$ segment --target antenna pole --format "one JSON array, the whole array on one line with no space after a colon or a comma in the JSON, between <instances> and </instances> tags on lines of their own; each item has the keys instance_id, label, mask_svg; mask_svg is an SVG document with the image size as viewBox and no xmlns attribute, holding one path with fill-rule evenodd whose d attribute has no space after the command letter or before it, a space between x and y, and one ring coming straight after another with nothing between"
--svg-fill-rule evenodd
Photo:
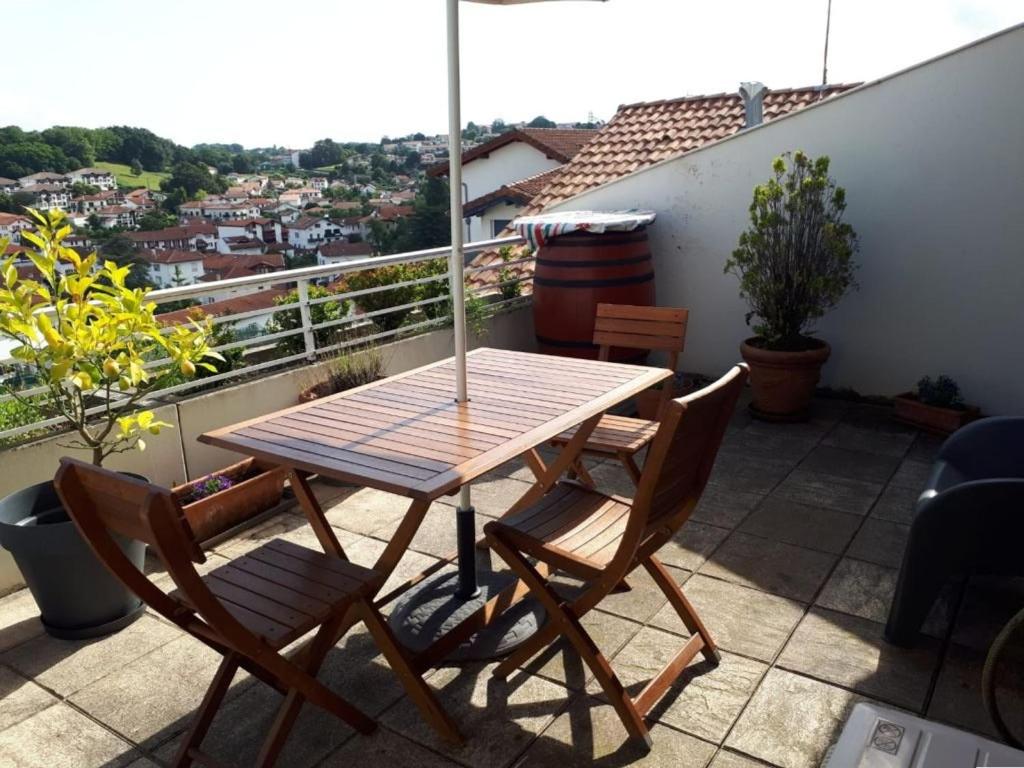
<instances>
[{"instance_id":1,"label":"antenna pole","mask_svg":"<svg viewBox=\"0 0 1024 768\"><path fill-rule=\"evenodd\" d=\"M827 77L827 64L830 29L830 21L832 0L828 0L827 7L826 29L824 49L823 64L822 86L826 86L828 82Z\"/></svg>"}]
</instances>

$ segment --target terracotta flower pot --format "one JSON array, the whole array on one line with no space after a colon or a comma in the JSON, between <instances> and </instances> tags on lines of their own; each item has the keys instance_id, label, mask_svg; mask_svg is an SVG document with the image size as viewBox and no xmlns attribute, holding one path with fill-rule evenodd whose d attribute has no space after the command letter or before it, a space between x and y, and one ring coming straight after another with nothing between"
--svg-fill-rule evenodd
<instances>
[{"instance_id":1,"label":"terracotta flower pot","mask_svg":"<svg viewBox=\"0 0 1024 768\"><path fill-rule=\"evenodd\" d=\"M893 417L900 421L936 434L947 435L981 416L978 407L968 406L958 409L946 408L929 405L922 402L911 392L895 396Z\"/></svg>"},{"instance_id":2,"label":"terracotta flower pot","mask_svg":"<svg viewBox=\"0 0 1024 768\"><path fill-rule=\"evenodd\" d=\"M820 369L830 356L830 346L824 341L819 342L821 346L805 351L773 351L754 345L755 337L744 341L740 348L743 359L750 367L750 379L753 397L750 409L754 416L771 421L804 421L808 416L809 406L820 377Z\"/></svg>"},{"instance_id":3,"label":"terracotta flower pot","mask_svg":"<svg viewBox=\"0 0 1024 768\"><path fill-rule=\"evenodd\" d=\"M227 477L235 483L228 488L193 502L187 501L198 481L194 481L174 488L173 493L182 504L182 508L197 540L204 541L279 504L282 498L287 471L282 467L266 468L250 458L213 473Z\"/></svg>"}]
</instances>

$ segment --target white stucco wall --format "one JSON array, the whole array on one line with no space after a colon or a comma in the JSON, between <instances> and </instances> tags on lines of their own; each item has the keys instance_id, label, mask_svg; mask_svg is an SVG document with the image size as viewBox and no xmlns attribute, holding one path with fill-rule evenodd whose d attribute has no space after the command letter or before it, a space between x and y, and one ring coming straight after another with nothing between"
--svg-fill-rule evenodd
<instances>
[{"instance_id":1,"label":"white stucco wall","mask_svg":"<svg viewBox=\"0 0 1024 768\"><path fill-rule=\"evenodd\" d=\"M510 182L516 181L562 165L559 161L546 157L544 153L530 145L520 141L516 141L496 149L486 158L482 157L463 164L463 182L468 186L468 200L472 200L493 191Z\"/></svg>"},{"instance_id":2,"label":"white stucco wall","mask_svg":"<svg viewBox=\"0 0 1024 768\"><path fill-rule=\"evenodd\" d=\"M832 174L847 191L847 218L860 236L859 292L852 293L818 324L819 335L832 343L833 354L823 373L823 384L852 387L863 394L893 395L909 388L924 374L947 373L960 383L968 400L993 413L1024 413L1024 174L1024 102L1018 92L1024 67L1024 25L795 114L593 190L560 206L565 209L649 207L659 214L650 230L659 304L688 306L691 311L683 368L713 374L738 360L738 344L750 333L743 322L746 305L737 298L737 278L723 274L723 264L745 225L753 186L768 177L772 158L787 149L832 157Z\"/></svg>"}]
</instances>

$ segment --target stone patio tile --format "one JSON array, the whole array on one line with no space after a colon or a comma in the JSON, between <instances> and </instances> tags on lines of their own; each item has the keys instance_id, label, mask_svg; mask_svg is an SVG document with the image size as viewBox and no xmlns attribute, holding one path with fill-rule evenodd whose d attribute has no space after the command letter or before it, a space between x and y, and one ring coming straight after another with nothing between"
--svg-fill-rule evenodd
<instances>
[{"instance_id":1,"label":"stone patio tile","mask_svg":"<svg viewBox=\"0 0 1024 768\"><path fill-rule=\"evenodd\" d=\"M925 487L932 468L932 463L910 459L906 459L899 466L890 483L895 485L912 489L920 493Z\"/></svg>"},{"instance_id":2,"label":"stone patio tile","mask_svg":"<svg viewBox=\"0 0 1024 768\"><path fill-rule=\"evenodd\" d=\"M133 661L181 636L180 630L147 614L121 631L96 640L71 641L59 639L46 635L17 647L0 657L3 662L61 696L66 697L111 673L122 669Z\"/></svg>"},{"instance_id":3,"label":"stone patio tile","mask_svg":"<svg viewBox=\"0 0 1024 768\"><path fill-rule=\"evenodd\" d=\"M885 489L872 509L870 515L873 518L909 525L914 519L916 503L920 494L920 489L902 487L890 483Z\"/></svg>"},{"instance_id":4,"label":"stone patio tile","mask_svg":"<svg viewBox=\"0 0 1024 768\"><path fill-rule=\"evenodd\" d=\"M701 522L728 529L732 529L741 522L764 497L762 495L724 489L709 484L705 489L701 498L691 517L693 521Z\"/></svg>"},{"instance_id":5,"label":"stone patio tile","mask_svg":"<svg viewBox=\"0 0 1024 768\"><path fill-rule=\"evenodd\" d=\"M726 741L726 746L784 768L816 768L821 765L826 751L837 738L852 707L864 698L839 688L779 669L772 669L768 673Z\"/></svg>"},{"instance_id":6,"label":"stone patio tile","mask_svg":"<svg viewBox=\"0 0 1024 768\"><path fill-rule=\"evenodd\" d=\"M895 587L898 572L894 569L858 560L844 558L838 565L816 601L818 605L880 623L886 622Z\"/></svg>"},{"instance_id":7,"label":"stone patio tile","mask_svg":"<svg viewBox=\"0 0 1024 768\"><path fill-rule=\"evenodd\" d=\"M915 428L893 419L893 410L891 406L862 403L852 404L844 415L842 420L844 424L852 425L862 429L893 435L908 435L912 436L918 432Z\"/></svg>"},{"instance_id":8,"label":"stone patio tile","mask_svg":"<svg viewBox=\"0 0 1024 768\"><path fill-rule=\"evenodd\" d=\"M889 567L898 568L902 561L903 555L909 535L909 526L872 517L866 520L855 537L846 554L850 557Z\"/></svg>"},{"instance_id":9,"label":"stone patio tile","mask_svg":"<svg viewBox=\"0 0 1024 768\"><path fill-rule=\"evenodd\" d=\"M732 534L700 569L700 573L804 602L809 602L828 574L837 559L832 555L737 532Z\"/></svg>"},{"instance_id":10,"label":"stone patio tile","mask_svg":"<svg viewBox=\"0 0 1024 768\"><path fill-rule=\"evenodd\" d=\"M411 501L407 498L370 488L360 488L325 511L325 516L332 525L357 534L367 535L386 526L396 527L408 509Z\"/></svg>"},{"instance_id":11,"label":"stone patio tile","mask_svg":"<svg viewBox=\"0 0 1024 768\"><path fill-rule=\"evenodd\" d=\"M782 460L772 460L761 457L753 458L741 452L734 453L724 450L719 452L710 478L709 483L723 490L759 494L766 494L773 490L792 470L793 466L790 462Z\"/></svg>"},{"instance_id":12,"label":"stone patio tile","mask_svg":"<svg viewBox=\"0 0 1024 768\"><path fill-rule=\"evenodd\" d=\"M37 685L5 667L0 667L0 731L13 726L43 709L56 703L58 699Z\"/></svg>"},{"instance_id":13,"label":"stone patio tile","mask_svg":"<svg viewBox=\"0 0 1024 768\"><path fill-rule=\"evenodd\" d=\"M25 641L43 634L44 630L43 626L39 619L40 612L28 589L22 589L0 599L0 653L4 652Z\"/></svg>"},{"instance_id":14,"label":"stone patio tile","mask_svg":"<svg viewBox=\"0 0 1024 768\"><path fill-rule=\"evenodd\" d=\"M751 695L767 667L762 663L729 653L722 653L722 660L716 668L698 655L660 701L651 709L650 718L716 744L721 742ZM632 696L638 695L646 685L681 649L684 642L680 637L648 626L640 632L621 650L612 663L613 668ZM588 683L588 690L604 699L603 693L595 680Z\"/></svg>"},{"instance_id":15,"label":"stone patio tile","mask_svg":"<svg viewBox=\"0 0 1024 768\"><path fill-rule=\"evenodd\" d=\"M899 648L885 642L883 638L884 625L860 618L815 607L802 621L777 662L778 666L848 688L890 703L919 712L923 708L931 679L939 660L940 642L931 638L924 638L912 649Z\"/></svg>"},{"instance_id":16,"label":"stone patio tile","mask_svg":"<svg viewBox=\"0 0 1024 768\"><path fill-rule=\"evenodd\" d=\"M1011 618L1024 606L1024 578L986 577L973 577L968 585L956 622L952 636L953 642L979 651L987 651L997 635Z\"/></svg>"},{"instance_id":17,"label":"stone patio tile","mask_svg":"<svg viewBox=\"0 0 1024 768\"><path fill-rule=\"evenodd\" d=\"M642 566L634 571L626 578L632 589L622 592L616 592L606 596L600 603L600 608L605 611L641 623L646 623L667 602L667 598ZM558 572L552 580L558 592L570 598L578 594L582 584L579 580ZM689 572L669 567L670 572L678 583L682 584L690 576Z\"/></svg>"},{"instance_id":18,"label":"stone patio tile","mask_svg":"<svg viewBox=\"0 0 1024 768\"><path fill-rule=\"evenodd\" d=\"M529 476L521 480L519 476L512 478L507 477L483 478L473 481L471 489L471 502L478 515L492 518L502 516L533 484L533 474L527 469ZM443 505L450 507L457 507L459 502L459 494L449 496L441 496L436 506ZM487 520L480 520L479 524L481 528Z\"/></svg>"},{"instance_id":19,"label":"stone patio tile","mask_svg":"<svg viewBox=\"0 0 1024 768\"><path fill-rule=\"evenodd\" d=\"M662 546L656 555L664 564L687 570L694 571L702 565L710 554L714 551L729 534L728 529L689 520L671 539Z\"/></svg>"},{"instance_id":20,"label":"stone patio tile","mask_svg":"<svg viewBox=\"0 0 1024 768\"><path fill-rule=\"evenodd\" d=\"M460 764L436 754L385 727L379 727L374 733L368 736L360 735L350 740L341 748L330 755L321 763L322 768L358 768L362 766L369 766L373 768L407 768L412 765L421 768L454 768Z\"/></svg>"},{"instance_id":21,"label":"stone patio tile","mask_svg":"<svg viewBox=\"0 0 1024 768\"><path fill-rule=\"evenodd\" d=\"M695 608L717 645L725 650L743 654L768 662L773 660L804 613L804 604L737 585L696 574L685 583L684 592ZM666 604L652 620L651 625L673 632L689 635L671 604Z\"/></svg>"},{"instance_id":22,"label":"stone patio tile","mask_svg":"<svg viewBox=\"0 0 1024 768\"><path fill-rule=\"evenodd\" d=\"M926 717L988 735L1000 741L983 704L980 684L986 653L955 644L951 644L942 665L934 693ZM996 679L998 683L997 700L1002 714L1012 732L1016 734L1024 733L1024 663L1019 655L1001 664Z\"/></svg>"},{"instance_id":23,"label":"stone patio tile","mask_svg":"<svg viewBox=\"0 0 1024 768\"><path fill-rule=\"evenodd\" d=\"M422 572L438 559L412 550L407 550L382 589L381 594L387 593L415 575ZM372 567L385 548L386 544L380 540L365 536L359 538L353 543L345 547L346 554L351 561L366 567Z\"/></svg>"},{"instance_id":24,"label":"stone patio tile","mask_svg":"<svg viewBox=\"0 0 1024 768\"><path fill-rule=\"evenodd\" d=\"M716 750L714 745L660 724L654 724L650 731L654 744L650 751L646 751L634 740L629 739L619 717L610 705L592 697L580 696L574 698L568 709L559 716L515 764L516 768L533 768L537 766L559 766L563 768L588 768L595 765L622 765L673 768L704 768Z\"/></svg>"},{"instance_id":25,"label":"stone patio tile","mask_svg":"<svg viewBox=\"0 0 1024 768\"><path fill-rule=\"evenodd\" d=\"M305 515L283 513L259 526L244 532L238 536L218 544L215 548L215 552L228 560L235 559L260 546L274 539L285 539L299 545L319 552L324 551ZM343 547L359 538L354 534L332 525L336 536Z\"/></svg>"},{"instance_id":26,"label":"stone patio tile","mask_svg":"<svg viewBox=\"0 0 1024 768\"><path fill-rule=\"evenodd\" d=\"M814 506L831 509L841 512L862 515L867 514L882 488L882 484L838 477L810 470L801 466L785 479L774 492L772 496Z\"/></svg>"},{"instance_id":27,"label":"stone patio tile","mask_svg":"<svg viewBox=\"0 0 1024 768\"><path fill-rule=\"evenodd\" d=\"M901 458L905 455L915 437L915 432L890 432L848 423L839 423L822 441L823 445L839 448Z\"/></svg>"},{"instance_id":28,"label":"stone patio tile","mask_svg":"<svg viewBox=\"0 0 1024 768\"><path fill-rule=\"evenodd\" d=\"M358 490L355 486L334 481L315 478L310 481L310 485L317 500L323 509L338 503ZM296 506L291 512L301 514L301 509Z\"/></svg>"},{"instance_id":29,"label":"stone patio tile","mask_svg":"<svg viewBox=\"0 0 1024 768\"><path fill-rule=\"evenodd\" d=\"M455 507L444 504L436 503L430 507L410 545L412 551L438 558L449 556L455 552L457 545ZM369 535L374 538L387 542L393 536L398 523L386 523ZM475 537L481 536L483 525L488 518L478 515L475 519Z\"/></svg>"},{"instance_id":30,"label":"stone patio tile","mask_svg":"<svg viewBox=\"0 0 1024 768\"><path fill-rule=\"evenodd\" d=\"M906 458L912 460L931 464L937 456L939 450L945 441L944 437L933 435L927 433L921 432L917 436L907 454Z\"/></svg>"},{"instance_id":31,"label":"stone patio tile","mask_svg":"<svg viewBox=\"0 0 1024 768\"><path fill-rule=\"evenodd\" d=\"M618 495L633 499L636 493L636 486L622 464L612 458L589 470L597 489L603 493L611 495ZM638 460L638 464L642 465Z\"/></svg>"},{"instance_id":32,"label":"stone patio tile","mask_svg":"<svg viewBox=\"0 0 1024 768\"><path fill-rule=\"evenodd\" d=\"M521 458L516 458L505 463L481 476L480 480L484 481L488 481L500 478L511 478L526 482L531 483L535 480L535 476L532 471ZM585 460L588 462L588 466L595 465L602 460L589 457Z\"/></svg>"},{"instance_id":33,"label":"stone patio tile","mask_svg":"<svg viewBox=\"0 0 1024 768\"><path fill-rule=\"evenodd\" d=\"M222 657L190 636L181 638L115 671L72 696L69 701L145 749L151 749L184 729L201 701ZM229 695L237 695L253 680L240 672Z\"/></svg>"},{"instance_id":34,"label":"stone patio tile","mask_svg":"<svg viewBox=\"0 0 1024 768\"><path fill-rule=\"evenodd\" d=\"M780 498L774 494L766 499L744 522L738 530L747 533L794 545L836 554L841 553L862 522L862 517Z\"/></svg>"},{"instance_id":35,"label":"stone patio tile","mask_svg":"<svg viewBox=\"0 0 1024 768\"><path fill-rule=\"evenodd\" d=\"M58 703L41 711L0 733L0 765L21 768L82 768L89 767L118 768L134 761L142 756L131 745L71 707Z\"/></svg>"},{"instance_id":36,"label":"stone patio tile","mask_svg":"<svg viewBox=\"0 0 1024 768\"><path fill-rule=\"evenodd\" d=\"M892 476L899 463L899 458L878 454L820 445L811 451L800 466L807 470L865 482L884 483Z\"/></svg>"},{"instance_id":37,"label":"stone patio tile","mask_svg":"<svg viewBox=\"0 0 1024 768\"><path fill-rule=\"evenodd\" d=\"M392 730L400 731L403 735L470 768L498 768L509 765L552 720L566 705L566 689L551 682L531 675L516 675L505 682L492 676L493 665L476 664L458 668L441 668L428 679L443 706L468 740L460 748L447 744L423 720L407 696L383 715L383 723Z\"/></svg>"},{"instance_id":38,"label":"stone patio tile","mask_svg":"<svg viewBox=\"0 0 1024 768\"><path fill-rule=\"evenodd\" d=\"M708 768L762 768L768 764L762 762L741 754L724 749L721 749L711 762Z\"/></svg>"},{"instance_id":39,"label":"stone patio tile","mask_svg":"<svg viewBox=\"0 0 1024 768\"><path fill-rule=\"evenodd\" d=\"M569 641L561 638L533 658L521 668L528 672L551 680L574 690L583 690L587 681L593 678L592 672ZM607 659L612 659L631 638L642 629L642 625L600 610L594 610L584 615L581 623Z\"/></svg>"}]
</instances>

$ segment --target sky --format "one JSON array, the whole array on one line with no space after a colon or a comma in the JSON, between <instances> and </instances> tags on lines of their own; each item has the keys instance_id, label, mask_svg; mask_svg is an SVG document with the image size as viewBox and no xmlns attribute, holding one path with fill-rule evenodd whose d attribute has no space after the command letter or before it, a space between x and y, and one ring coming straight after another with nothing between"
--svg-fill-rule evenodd
<instances>
[{"instance_id":1,"label":"sky","mask_svg":"<svg viewBox=\"0 0 1024 768\"><path fill-rule=\"evenodd\" d=\"M384 135L447 132L447 88L444 0L304 0L300 3L258 0L182 0L140 3L134 0L38 0L4 7L6 77L0 107L0 122L38 130L55 124L94 127L122 124L145 127L184 145L215 142L306 148L319 138L374 142ZM560 123L610 118L619 104L736 90L741 81L758 80L776 88L820 84L827 0L609 0L605 2L551 2L506 6L461 2L462 118L479 122L528 120L540 113ZM865 81L881 77L1024 21L1024 0L833 0L828 70L829 82Z\"/></svg>"}]
</instances>

